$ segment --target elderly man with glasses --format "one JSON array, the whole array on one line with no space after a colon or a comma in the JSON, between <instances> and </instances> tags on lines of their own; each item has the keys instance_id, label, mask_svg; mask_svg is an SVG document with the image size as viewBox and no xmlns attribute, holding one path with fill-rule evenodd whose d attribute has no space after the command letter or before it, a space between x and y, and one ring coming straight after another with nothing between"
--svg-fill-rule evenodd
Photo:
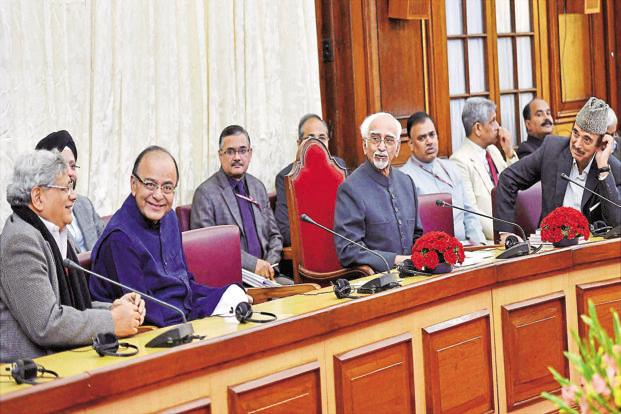
<instances>
[{"instance_id":1,"label":"elderly man with glasses","mask_svg":"<svg viewBox=\"0 0 621 414\"><path fill-rule=\"evenodd\" d=\"M12 178L7 187L7 199L14 213L6 221L0 240L0 334L0 362L11 362L21 358L33 358L64 349L89 344L98 333L112 332L119 336L134 335L144 318L145 306L139 295L130 293L111 303L92 302L85 276L81 271L63 268L63 260L67 258L78 261L72 244L68 239L67 228L72 220L71 210L77 200L64 158L56 151L34 151L23 155L16 161Z\"/></svg>"},{"instance_id":2,"label":"elderly man with glasses","mask_svg":"<svg viewBox=\"0 0 621 414\"><path fill-rule=\"evenodd\" d=\"M418 214L418 204L415 185L409 176L391 167L391 162L399 152L400 145L401 125L391 114L379 112L367 117L361 125L362 144L367 160L348 176L338 189L336 202L334 223L335 231L375 251L385 259L390 266L397 265L410 256L413 243L423 233ZM368 265L376 271L386 271L385 262L375 255L335 236L334 242L340 262L345 267L357 265Z\"/></svg>"},{"instance_id":3,"label":"elderly man with glasses","mask_svg":"<svg viewBox=\"0 0 621 414\"><path fill-rule=\"evenodd\" d=\"M188 270L182 246L181 232L172 205L179 177L176 161L168 151L158 146L151 146L142 151L135 161L131 178L131 193L117 212L113 215L104 232L92 251L93 270L142 292L148 292L160 299L181 309L189 321L214 314L226 314L230 308L247 299L243 289L236 285L219 288L214 288L198 284ZM146 322L158 326L168 326L182 321L181 315L171 309L152 302L147 305ZM120 296L122 292L120 288L95 278L90 278L90 288L93 296L102 300L111 300Z\"/></svg>"},{"instance_id":4,"label":"elderly man with glasses","mask_svg":"<svg viewBox=\"0 0 621 414\"><path fill-rule=\"evenodd\" d=\"M276 267L280 261L283 244L269 201L265 186L258 178L246 173L252 158L252 149L249 134L242 126L230 125L223 129L219 138L219 157L221 168L198 187L194 194L192 205L190 225L192 229L220 225L237 225L240 230L242 257L242 268L266 278L275 280L282 284L291 284L291 280L283 276L278 276Z\"/></svg>"}]
</instances>

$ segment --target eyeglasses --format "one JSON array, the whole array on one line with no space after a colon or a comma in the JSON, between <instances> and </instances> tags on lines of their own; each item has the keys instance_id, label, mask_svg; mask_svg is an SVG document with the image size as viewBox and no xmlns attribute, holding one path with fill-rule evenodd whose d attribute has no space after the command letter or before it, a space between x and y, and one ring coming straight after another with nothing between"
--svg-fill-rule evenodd
<instances>
[{"instance_id":1,"label":"eyeglasses","mask_svg":"<svg viewBox=\"0 0 621 414\"><path fill-rule=\"evenodd\" d=\"M76 164L73 164L69 163L68 166L69 169L73 171L75 171L80 168L80 166Z\"/></svg>"},{"instance_id":2,"label":"eyeglasses","mask_svg":"<svg viewBox=\"0 0 621 414\"><path fill-rule=\"evenodd\" d=\"M168 195L172 194L176 190L176 186L171 183L165 183L161 185L149 180L144 180L137 176L136 174L132 173L132 176L142 184L149 191L153 193L160 189L162 193Z\"/></svg>"},{"instance_id":3,"label":"eyeglasses","mask_svg":"<svg viewBox=\"0 0 621 414\"><path fill-rule=\"evenodd\" d=\"M239 156L244 156L252 151L252 149L244 146L241 147L237 149L233 148L228 148L225 150L220 150L220 153L223 154L227 155L229 157L234 157L236 153L237 154L241 155Z\"/></svg>"},{"instance_id":4,"label":"eyeglasses","mask_svg":"<svg viewBox=\"0 0 621 414\"><path fill-rule=\"evenodd\" d=\"M368 138L367 140L372 142L373 144L378 145L382 142L384 142L386 146L392 146L396 145L397 141L396 137L389 135L385 135L383 138L380 134L372 133L371 133Z\"/></svg>"},{"instance_id":5,"label":"eyeglasses","mask_svg":"<svg viewBox=\"0 0 621 414\"><path fill-rule=\"evenodd\" d=\"M52 189L58 189L63 191L67 195L71 194L70 193L75 191L73 182L71 182L68 186L50 185L45 185L41 187Z\"/></svg>"}]
</instances>

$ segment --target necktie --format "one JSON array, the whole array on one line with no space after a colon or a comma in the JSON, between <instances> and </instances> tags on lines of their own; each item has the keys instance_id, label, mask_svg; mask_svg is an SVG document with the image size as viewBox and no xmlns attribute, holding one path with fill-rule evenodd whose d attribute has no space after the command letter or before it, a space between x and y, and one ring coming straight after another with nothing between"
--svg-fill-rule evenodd
<instances>
[{"instance_id":1,"label":"necktie","mask_svg":"<svg viewBox=\"0 0 621 414\"><path fill-rule=\"evenodd\" d=\"M245 236L246 234L246 251L253 256L260 258L262 257L262 251L258 236L252 208L252 204L250 201L237 197L236 196L242 220ZM248 197L248 194L245 188L243 179L237 182L234 188L235 192L244 196Z\"/></svg>"},{"instance_id":2,"label":"necktie","mask_svg":"<svg viewBox=\"0 0 621 414\"><path fill-rule=\"evenodd\" d=\"M498 176L497 171L495 165L492 160L490 154L487 150L486 153L486 159L489 166L490 172L490 176L494 184L494 186L497 186L498 182Z\"/></svg>"}]
</instances>

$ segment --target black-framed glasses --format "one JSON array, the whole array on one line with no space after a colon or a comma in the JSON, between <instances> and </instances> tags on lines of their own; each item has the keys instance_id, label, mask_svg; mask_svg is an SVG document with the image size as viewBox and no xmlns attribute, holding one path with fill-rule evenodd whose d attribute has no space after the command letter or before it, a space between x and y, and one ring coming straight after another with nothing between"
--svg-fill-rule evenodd
<instances>
[{"instance_id":1,"label":"black-framed glasses","mask_svg":"<svg viewBox=\"0 0 621 414\"><path fill-rule=\"evenodd\" d=\"M237 154L241 155L239 156L244 156L252 151L252 149L248 147L243 146L237 149L233 148L228 148L225 150L220 150L220 153L228 156L229 157L234 157L236 153Z\"/></svg>"},{"instance_id":2,"label":"black-framed glasses","mask_svg":"<svg viewBox=\"0 0 621 414\"><path fill-rule=\"evenodd\" d=\"M168 195L172 194L176 190L176 186L171 183L165 183L161 185L152 181L148 180L144 180L142 179L134 173L131 175L142 184L147 190L151 192L155 192L159 189L161 189L162 193Z\"/></svg>"}]
</instances>

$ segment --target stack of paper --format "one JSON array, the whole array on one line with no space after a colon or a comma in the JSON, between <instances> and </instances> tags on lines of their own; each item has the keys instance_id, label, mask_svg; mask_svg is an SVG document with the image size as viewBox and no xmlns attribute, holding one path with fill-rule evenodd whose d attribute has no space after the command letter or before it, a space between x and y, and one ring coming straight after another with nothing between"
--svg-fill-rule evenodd
<instances>
[{"instance_id":1,"label":"stack of paper","mask_svg":"<svg viewBox=\"0 0 621 414\"><path fill-rule=\"evenodd\" d=\"M242 281L246 284L252 287L277 287L282 286L276 282L263 277L257 274L244 269L242 269Z\"/></svg>"}]
</instances>

